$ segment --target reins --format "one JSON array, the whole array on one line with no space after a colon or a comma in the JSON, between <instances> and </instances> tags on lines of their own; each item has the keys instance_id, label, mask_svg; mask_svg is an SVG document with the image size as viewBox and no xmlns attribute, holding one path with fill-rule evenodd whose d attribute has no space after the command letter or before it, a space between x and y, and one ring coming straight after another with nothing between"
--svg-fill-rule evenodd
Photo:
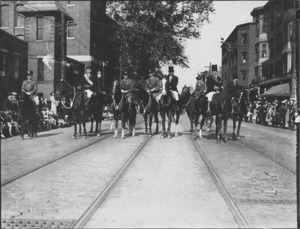
<instances>
[{"instance_id":1,"label":"reins","mask_svg":"<svg viewBox=\"0 0 300 229\"><path fill-rule=\"evenodd\" d=\"M60 100L62 105L63 105L63 107L67 109L71 109L73 106L74 101L76 96L76 92L75 87L72 88L74 88L74 95L73 100L70 98L71 103L70 101L70 107L68 107L63 103L62 99ZM67 95L72 94L73 92L69 92L71 93L64 94Z\"/></svg>"}]
</instances>

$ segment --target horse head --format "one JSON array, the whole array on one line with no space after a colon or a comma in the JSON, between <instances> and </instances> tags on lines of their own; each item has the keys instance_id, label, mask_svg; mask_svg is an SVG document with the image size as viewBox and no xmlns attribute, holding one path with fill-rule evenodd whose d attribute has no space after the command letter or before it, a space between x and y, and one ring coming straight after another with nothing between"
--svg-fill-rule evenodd
<instances>
[{"instance_id":1,"label":"horse head","mask_svg":"<svg viewBox=\"0 0 300 229\"><path fill-rule=\"evenodd\" d=\"M165 76L162 80L162 95L165 96L166 96L169 89L169 82L167 78Z\"/></svg>"},{"instance_id":2,"label":"horse head","mask_svg":"<svg viewBox=\"0 0 300 229\"><path fill-rule=\"evenodd\" d=\"M112 94L113 96L117 94L117 93L121 91L120 86L120 81L119 80L115 80L114 82L113 80L112 89Z\"/></svg>"},{"instance_id":3,"label":"horse head","mask_svg":"<svg viewBox=\"0 0 300 229\"><path fill-rule=\"evenodd\" d=\"M58 83L56 88L55 93L54 95L56 100L60 100L73 92L72 86L69 83L62 79L62 80L58 81L60 82Z\"/></svg>"},{"instance_id":4,"label":"horse head","mask_svg":"<svg viewBox=\"0 0 300 229\"><path fill-rule=\"evenodd\" d=\"M27 95L27 93L21 91L18 96L17 99L19 107L25 107L27 104L28 106L28 104L30 100L29 95Z\"/></svg>"},{"instance_id":5,"label":"horse head","mask_svg":"<svg viewBox=\"0 0 300 229\"><path fill-rule=\"evenodd\" d=\"M190 98L191 94L190 90L191 86L187 86L185 85L182 89L180 96L180 98L184 101L188 100Z\"/></svg>"}]
</instances>

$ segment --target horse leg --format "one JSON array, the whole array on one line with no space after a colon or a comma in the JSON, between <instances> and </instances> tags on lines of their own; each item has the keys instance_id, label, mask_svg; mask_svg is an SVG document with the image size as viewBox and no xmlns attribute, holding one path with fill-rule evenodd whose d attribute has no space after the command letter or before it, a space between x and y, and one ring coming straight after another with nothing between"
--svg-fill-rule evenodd
<instances>
[{"instance_id":1,"label":"horse leg","mask_svg":"<svg viewBox=\"0 0 300 229\"><path fill-rule=\"evenodd\" d=\"M225 115L224 118L224 132L223 130L224 134L223 132L224 140L225 144L228 140L227 133L227 129L228 115Z\"/></svg>"},{"instance_id":2,"label":"horse leg","mask_svg":"<svg viewBox=\"0 0 300 229\"><path fill-rule=\"evenodd\" d=\"M168 139L171 139L171 126L173 119L171 110L168 115L168 122L167 135Z\"/></svg>"},{"instance_id":3,"label":"horse leg","mask_svg":"<svg viewBox=\"0 0 300 229\"><path fill-rule=\"evenodd\" d=\"M165 113L163 112L161 112L162 124L162 131L161 138L165 138L166 137L165 126Z\"/></svg>"},{"instance_id":4,"label":"horse leg","mask_svg":"<svg viewBox=\"0 0 300 229\"><path fill-rule=\"evenodd\" d=\"M121 138L124 139L125 137L125 131L126 127L127 117L125 113L123 113L122 116L122 129Z\"/></svg>"},{"instance_id":5,"label":"horse leg","mask_svg":"<svg viewBox=\"0 0 300 229\"><path fill-rule=\"evenodd\" d=\"M239 117L238 123L237 134L237 139L240 139L240 134L239 136L240 128L242 123L243 117Z\"/></svg>"},{"instance_id":6,"label":"horse leg","mask_svg":"<svg viewBox=\"0 0 300 229\"><path fill-rule=\"evenodd\" d=\"M156 124L156 129L155 134L158 134L159 121L158 118L158 113L154 113L154 116Z\"/></svg>"},{"instance_id":7,"label":"horse leg","mask_svg":"<svg viewBox=\"0 0 300 229\"><path fill-rule=\"evenodd\" d=\"M74 113L73 115L73 119L74 125L73 123L74 127L74 133L72 138L75 139L76 139L77 135L77 117Z\"/></svg>"},{"instance_id":8,"label":"horse leg","mask_svg":"<svg viewBox=\"0 0 300 229\"><path fill-rule=\"evenodd\" d=\"M93 131L94 120L95 120L96 124L97 122L96 118L94 119L94 115L92 114L90 114L90 116L91 124L89 133L92 133ZM97 130L97 124L96 125L96 132Z\"/></svg>"},{"instance_id":9,"label":"horse leg","mask_svg":"<svg viewBox=\"0 0 300 229\"><path fill-rule=\"evenodd\" d=\"M114 138L117 138L118 130L118 118L116 118L115 120L114 118L115 125Z\"/></svg>"},{"instance_id":10,"label":"horse leg","mask_svg":"<svg viewBox=\"0 0 300 229\"><path fill-rule=\"evenodd\" d=\"M151 112L149 116L149 137L153 136L152 135L152 127L153 113Z\"/></svg>"},{"instance_id":11,"label":"horse leg","mask_svg":"<svg viewBox=\"0 0 300 229\"><path fill-rule=\"evenodd\" d=\"M23 141L24 139L24 131L25 123L23 119L21 119L21 124L20 135L22 139Z\"/></svg>"},{"instance_id":12,"label":"horse leg","mask_svg":"<svg viewBox=\"0 0 300 229\"><path fill-rule=\"evenodd\" d=\"M232 117L233 121L233 133L232 138L233 140L237 140L236 137L235 133L236 127L236 117L234 116Z\"/></svg>"},{"instance_id":13,"label":"horse leg","mask_svg":"<svg viewBox=\"0 0 300 229\"><path fill-rule=\"evenodd\" d=\"M178 134L178 126L180 114L179 111L178 111L176 115L175 126L175 137L176 137L180 136Z\"/></svg>"},{"instance_id":14,"label":"horse leg","mask_svg":"<svg viewBox=\"0 0 300 229\"><path fill-rule=\"evenodd\" d=\"M86 124L86 120L85 111L84 110L80 112L81 120L82 120L83 130L83 135L84 133L83 139L86 139L87 137Z\"/></svg>"},{"instance_id":15,"label":"horse leg","mask_svg":"<svg viewBox=\"0 0 300 229\"><path fill-rule=\"evenodd\" d=\"M219 115L216 115L216 122L215 120L216 124L216 135L217 143L221 142L220 141L220 119Z\"/></svg>"}]
</instances>

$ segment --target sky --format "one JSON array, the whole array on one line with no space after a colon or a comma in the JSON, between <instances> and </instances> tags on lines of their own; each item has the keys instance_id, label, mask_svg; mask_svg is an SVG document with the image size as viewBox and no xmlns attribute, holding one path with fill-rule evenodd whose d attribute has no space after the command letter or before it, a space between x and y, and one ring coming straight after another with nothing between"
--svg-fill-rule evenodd
<instances>
[{"instance_id":1,"label":"sky","mask_svg":"<svg viewBox=\"0 0 300 229\"><path fill-rule=\"evenodd\" d=\"M210 15L210 23L205 23L201 31L201 39L195 39L187 40L185 46L185 53L189 60L189 64L190 68L186 68L184 69L177 66L174 66L175 75L179 77L178 89L181 93L181 88L185 85L194 87L196 80L197 73L208 70L209 63L221 66L221 36L226 40L227 38L237 25L252 22L253 20L250 14L252 10L256 7L264 6L268 1L244 1L240 0L238 1L214 1L215 13ZM168 71L168 67L165 67L161 69L165 75Z\"/></svg>"}]
</instances>

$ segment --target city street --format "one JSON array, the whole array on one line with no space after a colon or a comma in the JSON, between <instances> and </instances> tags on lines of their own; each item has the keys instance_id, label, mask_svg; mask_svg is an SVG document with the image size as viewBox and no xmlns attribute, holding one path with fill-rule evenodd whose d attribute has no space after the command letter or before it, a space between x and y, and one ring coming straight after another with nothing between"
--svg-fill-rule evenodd
<instances>
[{"instance_id":1,"label":"city street","mask_svg":"<svg viewBox=\"0 0 300 229\"><path fill-rule=\"evenodd\" d=\"M18 137L1 140L1 171L2 227L18 223L30 225L62 225L54 228L79 227L91 228L130 227L158 227L237 228L241 227L256 228L296 228L296 193L295 132L283 129L262 126L250 123L242 123L241 140L217 144L213 125L212 131L203 134L204 138L194 142L190 136L187 116L183 115L179 124L180 137L169 139L160 139L160 134L149 138L144 134L144 125L139 115L136 136L113 139L113 130L109 130L110 122L104 120L101 137L91 136L86 139L71 139L73 127L41 132L37 138L23 141ZM232 120L228 120L228 136L231 136ZM127 167L121 171L125 163Z\"/></svg>"}]
</instances>

